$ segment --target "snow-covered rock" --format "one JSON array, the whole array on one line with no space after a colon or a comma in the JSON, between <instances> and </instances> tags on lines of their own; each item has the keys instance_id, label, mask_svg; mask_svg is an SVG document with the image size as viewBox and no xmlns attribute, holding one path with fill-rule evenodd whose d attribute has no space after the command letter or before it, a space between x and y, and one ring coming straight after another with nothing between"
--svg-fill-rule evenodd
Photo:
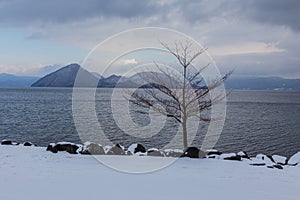
<instances>
[{"instance_id":1,"label":"snow-covered rock","mask_svg":"<svg viewBox=\"0 0 300 200\"><path fill-rule=\"evenodd\" d=\"M250 158L246 152L245 151L241 151L236 154L242 158L249 159Z\"/></svg>"},{"instance_id":2,"label":"snow-covered rock","mask_svg":"<svg viewBox=\"0 0 300 200\"><path fill-rule=\"evenodd\" d=\"M135 154L140 152L141 153L146 153L146 150L144 146L140 144L133 144L128 147L128 151L132 153L133 154Z\"/></svg>"},{"instance_id":3,"label":"snow-covered rock","mask_svg":"<svg viewBox=\"0 0 300 200\"><path fill-rule=\"evenodd\" d=\"M225 160L230 160L241 161L241 156L240 156L235 153L228 153L226 154L221 154L219 158Z\"/></svg>"},{"instance_id":4,"label":"snow-covered rock","mask_svg":"<svg viewBox=\"0 0 300 200\"><path fill-rule=\"evenodd\" d=\"M57 153L59 151L65 151L71 154L75 154L79 153L77 151L81 146L82 145L73 144L75 143L65 142L59 142L55 144L52 144L54 143L49 144L46 150L49 151L51 151L53 153Z\"/></svg>"},{"instance_id":5,"label":"snow-covered rock","mask_svg":"<svg viewBox=\"0 0 300 200\"><path fill-rule=\"evenodd\" d=\"M273 155L272 158L276 164L285 165L287 162L287 158L283 156L277 155Z\"/></svg>"},{"instance_id":6,"label":"snow-covered rock","mask_svg":"<svg viewBox=\"0 0 300 200\"><path fill-rule=\"evenodd\" d=\"M15 142L10 141L12 140L7 140L5 139L1 141L1 145L19 145L19 143Z\"/></svg>"},{"instance_id":7,"label":"snow-covered rock","mask_svg":"<svg viewBox=\"0 0 300 200\"><path fill-rule=\"evenodd\" d=\"M259 154L254 158L249 158L251 159L249 163L250 165L257 166L262 166L273 167L274 163L275 164L272 159L268 156L263 154Z\"/></svg>"},{"instance_id":8,"label":"snow-covered rock","mask_svg":"<svg viewBox=\"0 0 300 200\"><path fill-rule=\"evenodd\" d=\"M294 166L300 164L300 150L299 152L290 157L290 159L288 161L288 165L290 165Z\"/></svg>"},{"instance_id":9,"label":"snow-covered rock","mask_svg":"<svg viewBox=\"0 0 300 200\"><path fill-rule=\"evenodd\" d=\"M215 149L208 149L210 150L206 150L206 153L208 156L213 155L220 155L223 153Z\"/></svg>"},{"instance_id":10,"label":"snow-covered rock","mask_svg":"<svg viewBox=\"0 0 300 200\"><path fill-rule=\"evenodd\" d=\"M24 141L23 146L35 146L30 142L25 142Z\"/></svg>"}]
</instances>

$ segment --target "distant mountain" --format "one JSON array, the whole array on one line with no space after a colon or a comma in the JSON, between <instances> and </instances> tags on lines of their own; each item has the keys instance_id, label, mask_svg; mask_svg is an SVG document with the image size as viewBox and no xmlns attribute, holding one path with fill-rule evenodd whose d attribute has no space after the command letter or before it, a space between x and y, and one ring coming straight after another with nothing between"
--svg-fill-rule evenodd
<instances>
[{"instance_id":1,"label":"distant mountain","mask_svg":"<svg viewBox=\"0 0 300 200\"><path fill-rule=\"evenodd\" d=\"M79 70L83 73L80 73L82 80L78 86L79 87L93 87L96 85L101 88L111 88L118 87L131 88L143 84L143 77L147 76L147 72L143 72L143 74L139 75L134 75L130 77L125 77L114 75L105 78L97 73L88 71L84 69L77 64L71 64L45 76L32 84L32 87L73 87L76 76ZM300 79L287 79L276 77L235 77L229 77L225 82L226 89L251 90L300 90ZM163 80L165 79L161 74L159 79Z\"/></svg>"},{"instance_id":2,"label":"distant mountain","mask_svg":"<svg viewBox=\"0 0 300 200\"><path fill-rule=\"evenodd\" d=\"M225 82L225 87L228 89L250 90L300 90L300 79L287 79L276 77L243 77L239 78L235 77L229 77Z\"/></svg>"},{"instance_id":3,"label":"distant mountain","mask_svg":"<svg viewBox=\"0 0 300 200\"><path fill-rule=\"evenodd\" d=\"M0 76L0 87L30 87L32 83L39 79L39 77L27 76L19 76L5 73L1 73Z\"/></svg>"},{"instance_id":4,"label":"distant mountain","mask_svg":"<svg viewBox=\"0 0 300 200\"><path fill-rule=\"evenodd\" d=\"M120 87L135 87L136 85L125 77L114 75L105 78L95 72L90 72L86 70L77 64L70 64L58 70L43 77L32 84L32 87L73 87L78 72L80 69L80 83L76 86L81 87L93 87L97 84L97 87L109 88Z\"/></svg>"},{"instance_id":5,"label":"distant mountain","mask_svg":"<svg viewBox=\"0 0 300 200\"><path fill-rule=\"evenodd\" d=\"M83 87L92 87L94 82L98 82L98 78L94 75L86 70L80 67L80 65L76 64L71 64L62 68L43 77L32 84L32 87L73 87L78 71L81 70L81 76L84 81L82 81L80 86Z\"/></svg>"},{"instance_id":6,"label":"distant mountain","mask_svg":"<svg viewBox=\"0 0 300 200\"><path fill-rule=\"evenodd\" d=\"M121 88L119 87L126 88L135 88L137 85L135 82L126 77L119 76L115 75L112 75L106 78L102 78L99 82L98 87L103 88L112 88L116 87Z\"/></svg>"}]
</instances>

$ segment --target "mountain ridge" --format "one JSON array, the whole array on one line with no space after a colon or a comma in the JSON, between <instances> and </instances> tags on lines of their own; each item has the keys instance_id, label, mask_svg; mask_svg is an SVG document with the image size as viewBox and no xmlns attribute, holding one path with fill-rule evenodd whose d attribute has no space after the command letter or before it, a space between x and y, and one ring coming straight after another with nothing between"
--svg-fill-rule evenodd
<instances>
[{"instance_id":1,"label":"mountain ridge","mask_svg":"<svg viewBox=\"0 0 300 200\"><path fill-rule=\"evenodd\" d=\"M135 88L138 82L136 77L138 75L134 75L130 77L124 77L116 75L112 75L108 77L104 77L100 75L95 72L90 72L81 67L79 64L73 63L61 68L40 78L31 76L18 76L4 73L0 74L0 87L69 87L74 87L76 76L79 70L81 70L82 79L87 81L81 81L77 87L91 87L108 88L121 87L128 88L132 87ZM226 89L241 90L293 90L300 91L300 79L289 79L277 77L240 77L234 76L228 78L225 82Z\"/></svg>"},{"instance_id":2,"label":"mountain ridge","mask_svg":"<svg viewBox=\"0 0 300 200\"><path fill-rule=\"evenodd\" d=\"M39 77L31 76L22 76L6 73L0 73L0 87L30 87L32 83L33 82L39 79Z\"/></svg>"}]
</instances>

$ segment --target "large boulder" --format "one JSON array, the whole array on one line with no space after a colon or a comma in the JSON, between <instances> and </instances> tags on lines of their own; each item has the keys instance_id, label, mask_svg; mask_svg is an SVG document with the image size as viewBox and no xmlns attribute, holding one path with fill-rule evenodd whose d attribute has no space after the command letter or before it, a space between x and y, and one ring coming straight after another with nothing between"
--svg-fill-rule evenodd
<instances>
[{"instance_id":1,"label":"large boulder","mask_svg":"<svg viewBox=\"0 0 300 200\"><path fill-rule=\"evenodd\" d=\"M188 147L183 154L182 157L197 158L203 158L205 154L204 152L200 150L196 147Z\"/></svg>"},{"instance_id":2,"label":"large boulder","mask_svg":"<svg viewBox=\"0 0 300 200\"><path fill-rule=\"evenodd\" d=\"M115 145L107 151L107 155L123 155L125 154L124 147L119 144L117 144Z\"/></svg>"},{"instance_id":3,"label":"large boulder","mask_svg":"<svg viewBox=\"0 0 300 200\"><path fill-rule=\"evenodd\" d=\"M82 154L98 155L106 154L105 153L103 147L101 145L94 143L85 143L82 151L79 152Z\"/></svg>"},{"instance_id":4,"label":"large boulder","mask_svg":"<svg viewBox=\"0 0 300 200\"><path fill-rule=\"evenodd\" d=\"M139 144L133 144L128 147L128 152L131 152L132 154L141 153L146 153L146 149L143 145Z\"/></svg>"},{"instance_id":5,"label":"large boulder","mask_svg":"<svg viewBox=\"0 0 300 200\"><path fill-rule=\"evenodd\" d=\"M13 142L9 140L2 140L1 145L13 145Z\"/></svg>"},{"instance_id":6,"label":"large boulder","mask_svg":"<svg viewBox=\"0 0 300 200\"><path fill-rule=\"evenodd\" d=\"M51 143L47 146L46 151L51 151L53 153L57 153L58 152L57 148L53 147L56 145L53 143Z\"/></svg>"},{"instance_id":7,"label":"large boulder","mask_svg":"<svg viewBox=\"0 0 300 200\"><path fill-rule=\"evenodd\" d=\"M297 153L290 157L290 158L287 163L289 164L287 165L295 166L299 164L300 164L300 152Z\"/></svg>"}]
</instances>

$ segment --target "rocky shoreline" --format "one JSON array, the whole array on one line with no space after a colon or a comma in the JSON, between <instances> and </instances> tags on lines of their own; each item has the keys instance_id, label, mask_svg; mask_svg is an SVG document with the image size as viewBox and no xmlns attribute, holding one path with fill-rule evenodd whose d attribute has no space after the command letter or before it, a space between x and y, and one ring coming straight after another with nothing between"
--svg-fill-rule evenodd
<instances>
[{"instance_id":1,"label":"rocky shoreline","mask_svg":"<svg viewBox=\"0 0 300 200\"><path fill-rule=\"evenodd\" d=\"M87 142L83 144L78 144L67 142L60 142L56 143L51 143L47 146L46 150L54 153L63 152L67 152L71 154L92 155L119 155L130 156L134 155L141 156L172 157L178 158L185 157L191 158L212 159L226 160L246 162L250 165L255 166L263 166L268 168L279 169L283 169L287 166L295 166L300 165L300 151L289 158L283 156L277 155L271 155L259 154L254 157L249 157L245 151L241 151L237 153L223 153L215 149L203 151L195 147L190 147L185 151L177 149L167 149L161 150L154 148L147 149L141 144L133 144L126 148L119 144L112 146L103 146L97 143ZM33 146L37 146L30 142L26 142L22 143L14 142L10 140L2 140L1 145L12 145Z\"/></svg>"}]
</instances>

